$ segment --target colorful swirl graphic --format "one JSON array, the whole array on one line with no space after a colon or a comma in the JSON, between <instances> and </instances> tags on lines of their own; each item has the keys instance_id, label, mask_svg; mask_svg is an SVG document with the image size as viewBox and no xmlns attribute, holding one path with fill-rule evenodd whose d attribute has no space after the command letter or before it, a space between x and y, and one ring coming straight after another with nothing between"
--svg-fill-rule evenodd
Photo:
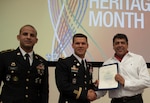
<instances>
[{"instance_id":1,"label":"colorful swirl graphic","mask_svg":"<svg viewBox=\"0 0 150 103\"><path fill-rule=\"evenodd\" d=\"M82 28L81 24L86 12L88 4L88 0L48 0L49 13L51 21L52 26L54 31L54 35L52 43L52 50L48 60L54 61L58 59L60 57L65 57L72 54L73 52L73 50L71 46L71 41L72 37L76 32L79 27ZM88 53L88 57L92 59L94 59L90 53ZM90 36L91 40L93 39Z\"/></svg>"}]
</instances>

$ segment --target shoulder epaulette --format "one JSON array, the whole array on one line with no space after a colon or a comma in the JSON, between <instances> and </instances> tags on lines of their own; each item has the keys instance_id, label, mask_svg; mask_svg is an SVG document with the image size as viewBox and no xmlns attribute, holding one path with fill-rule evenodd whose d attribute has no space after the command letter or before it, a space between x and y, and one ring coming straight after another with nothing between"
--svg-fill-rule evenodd
<instances>
[{"instance_id":1,"label":"shoulder epaulette","mask_svg":"<svg viewBox=\"0 0 150 103\"><path fill-rule=\"evenodd\" d=\"M46 61L47 60L38 54L34 54L37 56L41 58Z\"/></svg>"},{"instance_id":2,"label":"shoulder epaulette","mask_svg":"<svg viewBox=\"0 0 150 103\"><path fill-rule=\"evenodd\" d=\"M14 51L16 49L6 49L8 50L4 50L0 51L0 53L4 53Z\"/></svg>"}]
</instances>

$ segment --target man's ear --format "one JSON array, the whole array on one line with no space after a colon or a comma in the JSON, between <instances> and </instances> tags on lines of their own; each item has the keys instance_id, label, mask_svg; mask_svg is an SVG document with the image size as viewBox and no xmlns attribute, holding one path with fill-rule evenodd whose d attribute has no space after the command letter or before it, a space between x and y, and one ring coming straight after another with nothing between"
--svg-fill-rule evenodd
<instances>
[{"instance_id":1,"label":"man's ear","mask_svg":"<svg viewBox=\"0 0 150 103\"><path fill-rule=\"evenodd\" d=\"M20 39L19 35L20 36L18 33L17 38L18 42Z\"/></svg>"},{"instance_id":2,"label":"man's ear","mask_svg":"<svg viewBox=\"0 0 150 103\"><path fill-rule=\"evenodd\" d=\"M38 38L36 38L36 44L38 42Z\"/></svg>"}]
</instances>

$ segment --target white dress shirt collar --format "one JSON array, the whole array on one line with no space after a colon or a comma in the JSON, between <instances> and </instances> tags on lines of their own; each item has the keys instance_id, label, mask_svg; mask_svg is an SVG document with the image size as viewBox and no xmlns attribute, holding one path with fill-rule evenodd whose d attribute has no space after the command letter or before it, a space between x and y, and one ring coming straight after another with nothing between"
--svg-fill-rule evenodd
<instances>
[{"instance_id":1,"label":"white dress shirt collar","mask_svg":"<svg viewBox=\"0 0 150 103\"><path fill-rule=\"evenodd\" d=\"M23 56L25 56L26 52L20 47L19 48ZM33 60L33 51L32 51L28 53L30 57L31 60Z\"/></svg>"},{"instance_id":2,"label":"white dress shirt collar","mask_svg":"<svg viewBox=\"0 0 150 103\"><path fill-rule=\"evenodd\" d=\"M85 63L85 58L80 58L78 55L74 54L73 54L81 64L82 59L83 60L84 60Z\"/></svg>"}]
</instances>

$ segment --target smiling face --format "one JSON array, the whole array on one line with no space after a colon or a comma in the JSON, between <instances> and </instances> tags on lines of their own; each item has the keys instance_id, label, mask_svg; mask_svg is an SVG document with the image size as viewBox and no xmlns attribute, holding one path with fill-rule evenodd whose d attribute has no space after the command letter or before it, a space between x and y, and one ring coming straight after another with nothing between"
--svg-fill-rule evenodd
<instances>
[{"instance_id":1,"label":"smiling face","mask_svg":"<svg viewBox=\"0 0 150 103\"><path fill-rule=\"evenodd\" d=\"M116 54L117 55L121 57L122 57L127 53L128 49L128 41L127 43L126 39L122 38L115 38L113 44L113 48Z\"/></svg>"},{"instance_id":2,"label":"smiling face","mask_svg":"<svg viewBox=\"0 0 150 103\"><path fill-rule=\"evenodd\" d=\"M28 25L23 27L22 27L20 31L20 33L21 34L17 35L17 39L20 41L20 45L23 50L27 52L29 52L33 50L33 46L37 43L38 39L37 38L37 32L34 28L34 27Z\"/></svg>"},{"instance_id":3,"label":"smiling face","mask_svg":"<svg viewBox=\"0 0 150 103\"><path fill-rule=\"evenodd\" d=\"M73 41L72 48L73 46L74 52L74 53L80 57L80 58L84 58L86 51L88 47L88 43L86 38L84 37L75 37Z\"/></svg>"}]
</instances>

